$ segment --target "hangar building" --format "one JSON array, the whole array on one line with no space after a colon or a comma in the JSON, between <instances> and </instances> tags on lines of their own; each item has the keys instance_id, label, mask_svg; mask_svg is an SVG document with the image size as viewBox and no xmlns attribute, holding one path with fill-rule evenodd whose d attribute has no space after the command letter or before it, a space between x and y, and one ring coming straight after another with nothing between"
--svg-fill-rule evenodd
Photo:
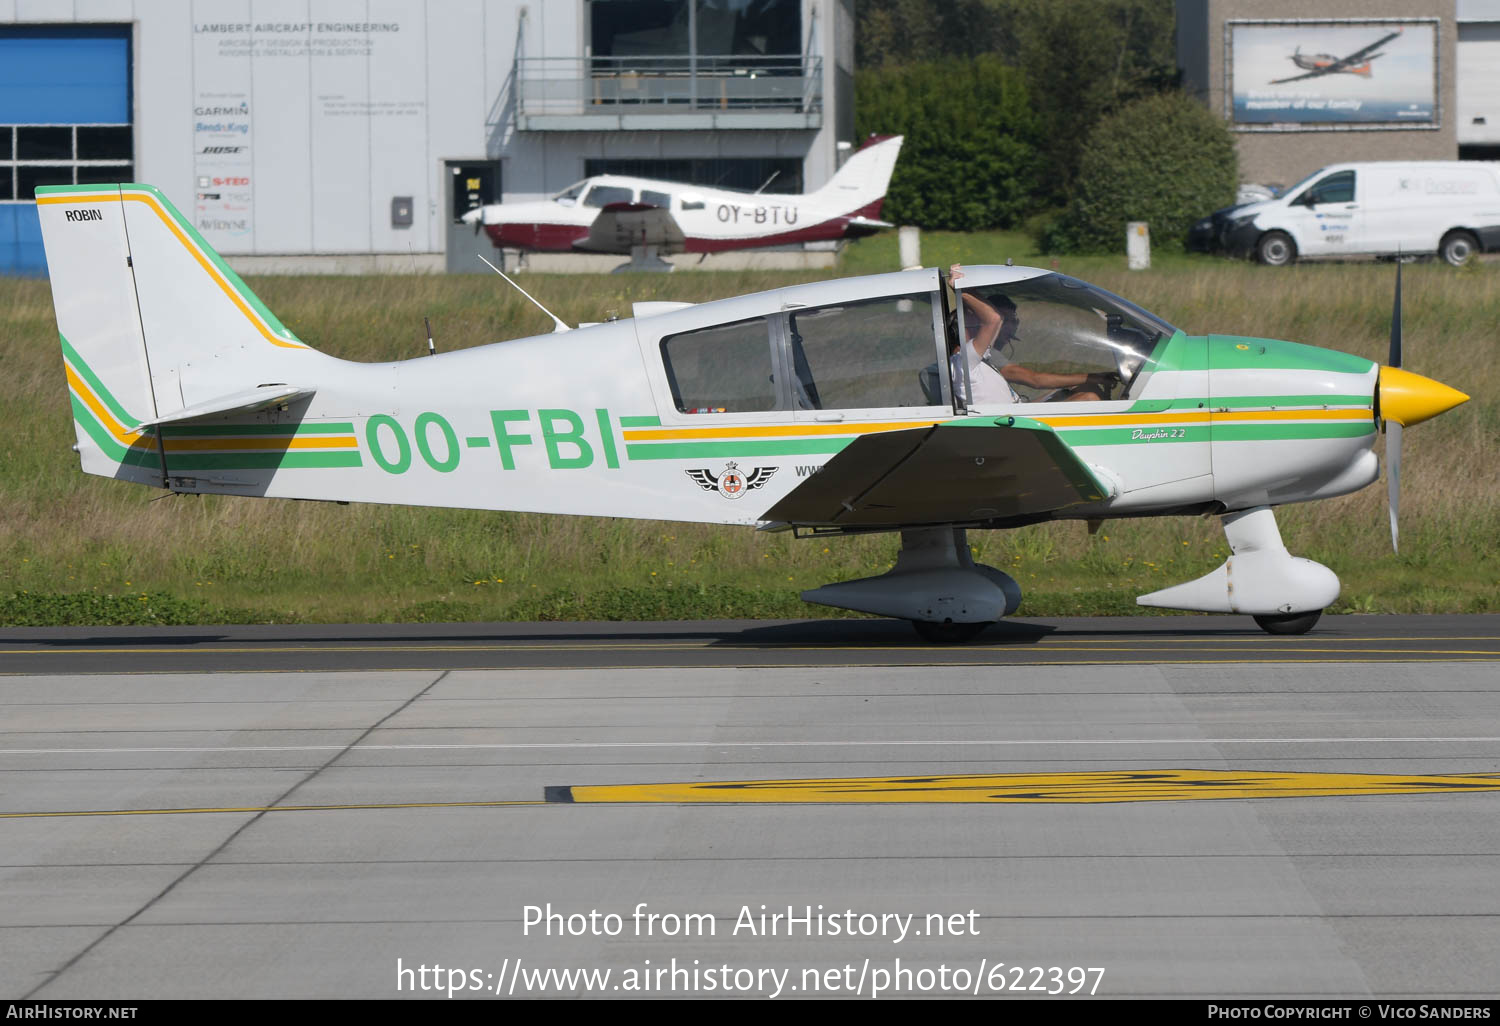
<instances>
[{"instance_id":1,"label":"hangar building","mask_svg":"<svg viewBox=\"0 0 1500 1026\"><path fill-rule=\"evenodd\" d=\"M133 180L156 184L240 271L484 270L473 257L491 246L457 219L474 205L547 196L590 174L616 172L752 189L793 193L819 187L835 172L841 148L853 139L853 0L126 0L0 0L0 273L46 273L32 190L38 185Z\"/></svg>"}]
</instances>

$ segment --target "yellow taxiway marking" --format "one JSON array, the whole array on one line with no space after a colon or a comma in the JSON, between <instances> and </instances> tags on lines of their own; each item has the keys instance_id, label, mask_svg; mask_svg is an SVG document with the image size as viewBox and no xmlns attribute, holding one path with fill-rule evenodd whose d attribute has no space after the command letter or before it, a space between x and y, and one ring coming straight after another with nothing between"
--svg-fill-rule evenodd
<instances>
[{"instance_id":1,"label":"yellow taxiway marking","mask_svg":"<svg viewBox=\"0 0 1500 1026\"><path fill-rule=\"evenodd\" d=\"M16 812L0 814L0 819L372 810L527 807L552 804L739 804L1004 803L1065 804L1426 794L1446 794L1500 791L1500 775L1428 775L1270 772L1215 770L1153 770L1033 774L1029 773L767 780L546 787L544 800L382 803Z\"/></svg>"},{"instance_id":2,"label":"yellow taxiway marking","mask_svg":"<svg viewBox=\"0 0 1500 1026\"><path fill-rule=\"evenodd\" d=\"M644 803L705 804L778 803L841 804L892 803L1112 803L1132 801L1183 801L1213 799L1469 793L1479 791L1500 791L1500 775L1402 775L1331 773L1295 773L1216 770L1150 770L1035 774L1031 773L732 781L619 785L587 785L546 789L549 802L640 804Z\"/></svg>"}]
</instances>

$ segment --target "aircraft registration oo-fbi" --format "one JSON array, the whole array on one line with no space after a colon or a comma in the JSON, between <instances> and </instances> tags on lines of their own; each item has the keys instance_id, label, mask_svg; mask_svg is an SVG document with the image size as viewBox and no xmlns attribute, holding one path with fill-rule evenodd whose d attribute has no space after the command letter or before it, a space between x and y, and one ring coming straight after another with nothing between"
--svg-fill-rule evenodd
<instances>
[{"instance_id":1,"label":"aircraft registration oo-fbi","mask_svg":"<svg viewBox=\"0 0 1500 1026\"><path fill-rule=\"evenodd\" d=\"M1388 366L1323 348L1258 338L1189 334L1119 297L1061 273L1013 266L969 267L954 285L935 268L825 281L699 304L638 304L628 319L393 363L359 364L319 354L282 325L155 187L129 184L38 187L37 198L83 471L175 491L752 525L810 536L899 530L903 547L890 573L804 591L804 600L908 620L930 641L963 641L1019 607L1022 591L1009 575L972 561L966 530L1011 528L1049 520L1219 514L1232 555L1205 577L1139 597L1141 605L1250 615L1271 633L1306 632L1340 591L1332 570L1286 551L1271 507L1347 494L1375 482L1381 469L1373 447L1384 424L1394 544L1401 430L1466 401L1465 394L1400 368L1400 265ZM1028 394L996 401L966 401L992 364L948 358L970 328L954 311L1004 311L1010 335L1000 356L1041 375L1086 380L1092 396Z\"/></svg>"}]
</instances>

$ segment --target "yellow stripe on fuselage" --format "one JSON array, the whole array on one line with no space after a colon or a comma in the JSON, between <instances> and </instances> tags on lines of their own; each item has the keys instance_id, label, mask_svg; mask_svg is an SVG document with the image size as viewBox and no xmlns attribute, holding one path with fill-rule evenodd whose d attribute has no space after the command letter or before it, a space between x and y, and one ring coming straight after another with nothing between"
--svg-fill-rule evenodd
<instances>
[{"instance_id":1,"label":"yellow stripe on fuselage","mask_svg":"<svg viewBox=\"0 0 1500 1026\"><path fill-rule=\"evenodd\" d=\"M352 436L315 436L303 437L282 436L166 438L165 445L168 452L247 450L281 451L285 449L344 449L357 447L357 440Z\"/></svg>"},{"instance_id":2,"label":"yellow stripe on fuselage","mask_svg":"<svg viewBox=\"0 0 1500 1026\"><path fill-rule=\"evenodd\" d=\"M1190 411L1151 413L1088 415L1069 416L1065 415L1041 416L1031 418L1052 427L1118 427L1166 424L1191 424L1241 422L1322 420L1355 421L1373 419L1373 411L1367 407L1344 409L1280 409L1223 411L1207 409Z\"/></svg>"},{"instance_id":3,"label":"yellow stripe on fuselage","mask_svg":"<svg viewBox=\"0 0 1500 1026\"><path fill-rule=\"evenodd\" d=\"M1367 407L1339 409L1278 409L1225 411L1208 409L1151 413L1019 415L1054 428L1099 427L1123 427L1168 424L1192 424L1282 421L1359 421L1373 419L1373 411ZM697 439L745 439L797 436L856 435L934 426L947 421L923 420L902 422L870 422L725 426L697 428L653 428L624 430L625 442L665 441Z\"/></svg>"},{"instance_id":4,"label":"yellow stripe on fuselage","mask_svg":"<svg viewBox=\"0 0 1500 1026\"><path fill-rule=\"evenodd\" d=\"M624 430L623 435L626 442L727 438L756 438L798 436L851 435L930 427L943 422L935 420L898 422L832 423L772 425L752 425L706 428L657 428Z\"/></svg>"},{"instance_id":5,"label":"yellow stripe on fuselage","mask_svg":"<svg viewBox=\"0 0 1500 1026\"><path fill-rule=\"evenodd\" d=\"M222 290L247 318L262 337L272 344L282 348L307 349L307 345L278 338L250 307L231 284L205 256L154 198L149 194L134 192L118 193L67 194L38 197L36 201L39 205L118 202L129 200L143 203L153 210Z\"/></svg>"}]
</instances>

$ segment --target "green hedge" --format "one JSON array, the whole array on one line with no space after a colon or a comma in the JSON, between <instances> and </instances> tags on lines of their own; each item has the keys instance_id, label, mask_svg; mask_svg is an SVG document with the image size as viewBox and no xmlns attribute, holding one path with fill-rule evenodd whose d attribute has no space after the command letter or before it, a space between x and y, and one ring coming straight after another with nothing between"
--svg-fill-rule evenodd
<instances>
[{"instance_id":1,"label":"green hedge","mask_svg":"<svg viewBox=\"0 0 1500 1026\"><path fill-rule=\"evenodd\" d=\"M1166 93L1138 101L1099 122L1089 135L1070 204L1064 214L1043 230L1038 240L1045 252L1123 251L1126 223L1145 220L1149 226L1153 248L1182 250L1189 227L1199 218L1234 201L1237 185L1237 160L1233 136L1222 119L1183 94Z\"/></svg>"},{"instance_id":2,"label":"green hedge","mask_svg":"<svg viewBox=\"0 0 1500 1026\"><path fill-rule=\"evenodd\" d=\"M856 127L861 138L871 134L901 134L905 139L882 213L883 219L935 230L964 230L1012 227L1028 214L1042 183L1038 143L1041 129L1021 74L991 56L862 71L856 79Z\"/></svg>"}]
</instances>

